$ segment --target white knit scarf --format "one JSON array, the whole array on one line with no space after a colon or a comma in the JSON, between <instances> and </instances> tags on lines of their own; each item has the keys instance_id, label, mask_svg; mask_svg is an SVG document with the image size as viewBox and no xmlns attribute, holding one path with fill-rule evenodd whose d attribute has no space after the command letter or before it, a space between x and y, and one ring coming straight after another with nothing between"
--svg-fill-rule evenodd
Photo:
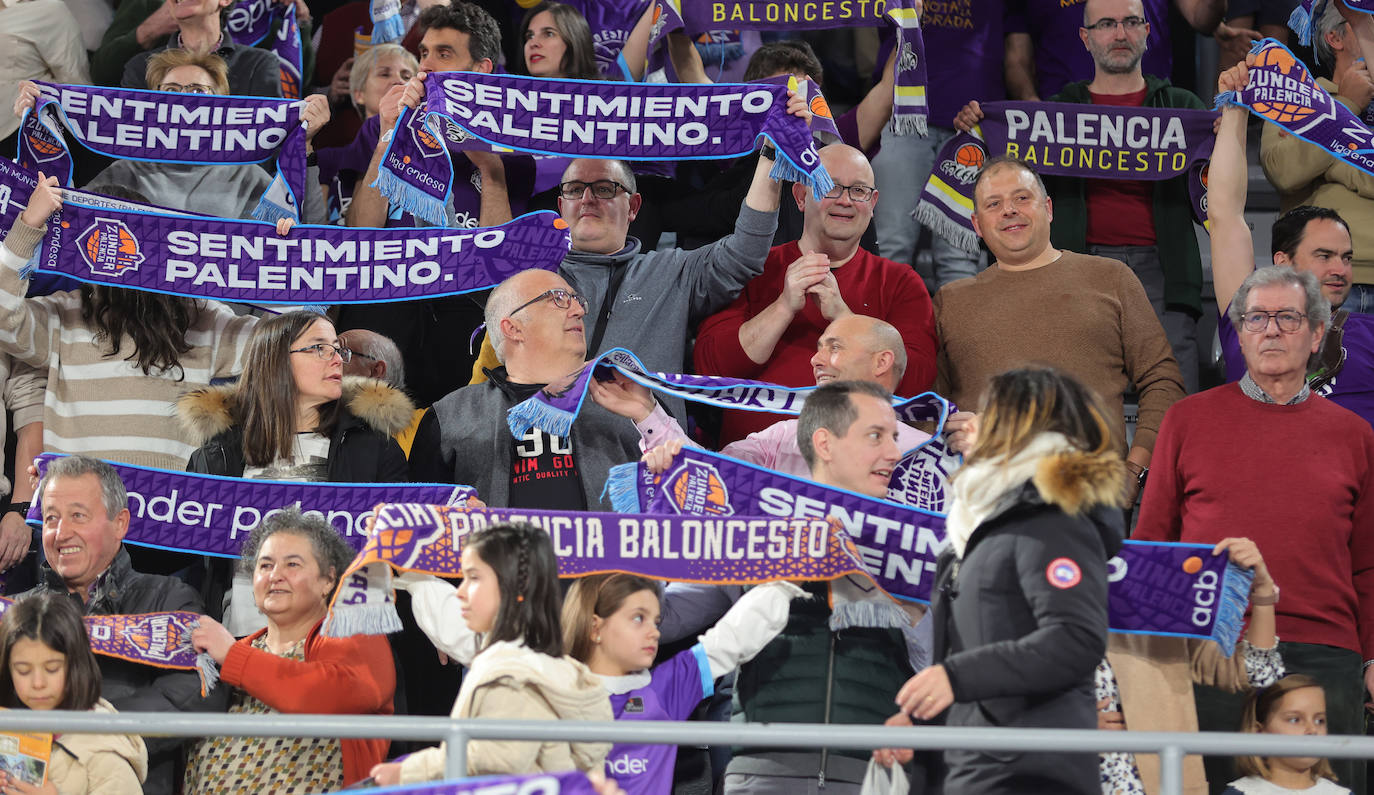
<instances>
[{"instance_id":1,"label":"white knit scarf","mask_svg":"<svg viewBox=\"0 0 1374 795\"><path fill-rule=\"evenodd\" d=\"M954 476L952 504L946 522L946 535L958 558L962 560L969 539L976 528L1001 505L1011 492L1018 490L1035 475L1037 467L1044 458L1076 449L1065 436L1056 432L1045 432L1040 434L1018 453L1009 459L990 459L963 466Z\"/></svg>"}]
</instances>

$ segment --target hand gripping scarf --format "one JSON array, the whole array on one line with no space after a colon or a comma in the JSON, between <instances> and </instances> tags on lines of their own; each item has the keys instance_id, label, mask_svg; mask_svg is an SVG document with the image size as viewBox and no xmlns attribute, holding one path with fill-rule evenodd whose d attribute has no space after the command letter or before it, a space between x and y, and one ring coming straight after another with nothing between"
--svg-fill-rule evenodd
<instances>
[{"instance_id":1,"label":"hand gripping scarf","mask_svg":"<svg viewBox=\"0 0 1374 795\"><path fill-rule=\"evenodd\" d=\"M281 96L287 99L301 99L303 58L301 37L294 2L282 3L275 0L239 0L230 11L226 25L235 44L252 47L258 46L271 35L272 39L269 48L279 59Z\"/></svg>"}]
</instances>

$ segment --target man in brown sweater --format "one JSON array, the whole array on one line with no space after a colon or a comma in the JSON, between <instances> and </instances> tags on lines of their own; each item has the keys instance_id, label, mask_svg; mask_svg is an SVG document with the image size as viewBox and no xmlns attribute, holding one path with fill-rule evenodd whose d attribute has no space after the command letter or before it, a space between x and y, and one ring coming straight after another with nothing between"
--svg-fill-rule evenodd
<instances>
[{"instance_id":1,"label":"man in brown sweater","mask_svg":"<svg viewBox=\"0 0 1374 795\"><path fill-rule=\"evenodd\" d=\"M1181 376L1165 334L1136 275L1120 261L1058 250L1049 245L1052 204L1039 177L1028 165L1011 157L991 158L975 182L973 226L997 261L978 275L949 284L934 296L938 343L936 391L968 410L977 407L991 375L1036 362L1056 367L1096 390L1113 411L1125 449L1124 393L1135 383L1139 394L1139 421L1126 460L1137 478L1148 467L1156 433L1167 407L1184 396Z\"/></svg>"}]
</instances>

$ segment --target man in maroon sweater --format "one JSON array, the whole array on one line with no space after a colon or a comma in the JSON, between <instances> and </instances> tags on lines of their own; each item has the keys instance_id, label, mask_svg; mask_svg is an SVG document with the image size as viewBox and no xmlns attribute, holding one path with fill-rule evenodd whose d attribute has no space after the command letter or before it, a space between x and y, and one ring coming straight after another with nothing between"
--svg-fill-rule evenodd
<instances>
[{"instance_id":1,"label":"man in maroon sweater","mask_svg":"<svg viewBox=\"0 0 1374 795\"><path fill-rule=\"evenodd\" d=\"M1311 391L1305 380L1308 357L1319 348L1331 310L1312 274L1284 267L1258 269L1240 285L1230 306L1230 319L1238 331L1247 371L1240 380L1181 400L1166 413L1157 438L1134 539L1212 543L1229 536L1249 536L1258 544L1283 594L1276 608L1280 651L1289 672L1315 676L1326 689L1330 733L1363 734L1362 694L1374 681L1374 601L1374 429L1360 417ZM1234 730L1241 720L1238 701L1202 688L1198 694L1199 723L1202 730ZM1337 770L1341 783L1361 792L1362 772L1349 765ZM1213 251L1226 242L1213 236Z\"/></svg>"},{"instance_id":2,"label":"man in maroon sweater","mask_svg":"<svg viewBox=\"0 0 1374 795\"><path fill-rule=\"evenodd\" d=\"M811 362L821 334L831 321L854 312L884 320L897 328L905 342L908 366L896 393L908 397L926 390L934 380L936 344L931 300L922 281L909 266L879 257L859 247L860 240L871 221L878 197L871 165L862 152L847 145L832 144L819 150L822 162L835 181L835 188L819 201L802 185L793 186L793 197L804 216L801 239L771 249L762 274L750 281L733 303L701 324L694 353L697 373L747 378L798 387L814 384ZM724 446L787 417L760 412L725 411L720 441Z\"/></svg>"}]
</instances>

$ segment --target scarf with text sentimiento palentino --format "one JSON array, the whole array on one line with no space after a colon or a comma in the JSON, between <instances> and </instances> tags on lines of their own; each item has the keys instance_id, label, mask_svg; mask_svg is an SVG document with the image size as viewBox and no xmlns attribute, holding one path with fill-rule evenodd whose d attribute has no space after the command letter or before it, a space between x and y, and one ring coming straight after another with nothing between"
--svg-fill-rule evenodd
<instances>
[{"instance_id":1,"label":"scarf with text sentimiento palentino","mask_svg":"<svg viewBox=\"0 0 1374 795\"><path fill-rule=\"evenodd\" d=\"M521 438L532 426L556 436L566 437L587 397L588 388L593 378L609 379L612 369L648 388L686 400L724 408L798 415L806 397L815 387L787 387L770 383L737 378L654 372L647 371L636 355L624 348L613 348L600 355L572 375L565 386L550 386L507 410L507 422L515 438ZM906 422L937 422L942 428L945 416L957 409L950 402L931 391L910 399L893 397L894 408L900 420Z\"/></svg>"},{"instance_id":2,"label":"scarf with text sentimiento palentino","mask_svg":"<svg viewBox=\"0 0 1374 795\"><path fill-rule=\"evenodd\" d=\"M256 97L209 95L89 86L57 85L35 80L42 92L35 107L26 112L21 122L17 163L28 169L57 175L61 183L70 187L74 166L63 131L69 132L86 148L111 158L160 162L227 164L259 163L277 157L277 174L252 214L259 220L297 219L306 184L305 126L300 117L301 101Z\"/></svg>"},{"instance_id":3,"label":"scarf with text sentimiento palentino","mask_svg":"<svg viewBox=\"0 0 1374 795\"><path fill-rule=\"evenodd\" d=\"M1293 53L1274 39L1265 39L1254 46L1255 64L1249 67L1247 85L1239 91L1229 91L1216 95L1216 105L1238 105L1290 134L1324 149L1337 160L1374 175L1374 133L1357 114L1335 99L1317 83L1311 73Z\"/></svg>"},{"instance_id":4,"label":"scarf with text sentimiento palentino","mask_svg":"<svg viewBox=\"0 0 1374 795\"><path fill-rule=\"evenodd\" d=\"M716 30L787 31L894 25L897 37L897 46L891 126L895 133L925 135L928 123L927 82L924 44L915 0L654 0L653 23L650 34L650 50L655 53L654 66L661 62L667 34L682 29L693 35Z\"/></svg>"},{"instance_id":5,"label":"scarf with text sentimiento palentino","mask_svg":"<svg viewBox=\"0 0 1374 795\"><path fill-rule=\"evenodd\" d=\"M219 678L218 667L209 654L196 652L191 643L191 630L197 626L199 615L185 610L141 614L87 615L83 618L93 653L103 656L155 667L196 672L200 675L202 698L215 687ZM0 597L0 617L15 603L14 599Z\"/></svg>"},{"instance_id":6,"label":"scarf with text sentimiento palentino","mask_svg":"<svg viewBox=\"0 0 1374 795\"><path fill-rule=\"evenodd\" d=\"M252 47L260 46L271 35L270 49L279 59L281 97L288 99L299 99L301 95L303 60L303 47L294 3L282 3L275 0L239 0L230 10L226 25L235 44Z\"/></svg>"},{"instance_id":7,"label":"scarf with text sentimiento palentino","mask_svg":"<svg viewBox=\"0 0 1374 795\"><path fill-rule=\"evenodd\" d=\"M422 501L439 505L462 504L475 493L470 487L447 484L404 483L388 484L304 482L261 480L216 476L109 462L119 475L129 495L130 524L124 543L188 553L237 559L248 535L262 520L283 507L293 507L327 521L354 549L361 549L366 541L366 521L377 504L395 501ZM41 494L35 496L26 520L32 525L42 525ZM51 461L62 456L44 452L37 460L41 477Z\"/></svg>"},{"instance_id":8,"label":"scarf with text sentimiento palentino","mask_svg":"<svg viewBox=\"0 0 1374 795\"><path fill-rule=\"evenodd\" d=\"M173 214L134 204L121 209L88 203L91 195L73 193L49 222L36 257L36 269L87 282L190 297L259 304L330 304L392 302L455 295L490 288L516 272L532 268L556 270L571 245L567 224L551 210L527 214L494 228L379 228L297 225L283 238L270 223Z\"/></svg>"},{"instance_id":9,"label":"scarf with text sentimiento palentino","mask_svg":"<svg viewBox=\"0 0 1374 795\"><path fill-rule=\"evenodd\" d=\"M415 504L389 504L376 507L373 535L342 577L323 632L331 636L390 633L402 629L392 597L392 572L409 571L449 578L461 576L460 558L465 537L495 523L525 522L548 531L557 557L559 577L578 577L611 572L627 573L661 580L731 585L757 584L777 580L830 580L856 578L877 592L871 576L866 572L848 535L828 520L729 516L694 517L675 514L637 514L497 508L471 508Z\"/></svg>"},{"instance_id":10,"label":"scarf with text sentimiento palentino","mask_svg":"<svg viewBox=\"0 0 1374 795\"><path fill-rule=\"evenodd\" d=\"M980 104L986 116L971 133L958 133L940 150L913 216L949 242L972 253L978 251L978 239L972 228L974 182L988 157L1006 155L1019 158L1043 175L1149 181L1171 179L1203 167L1214 145L1213 124L1217 114L1212 111L1039 102L990 102Z\"/></svg>"},{"instance_id":11,"label":"scarf with text sentimiento palentino","mask_svg":"<svg viewBox=\"0 0 1374 795\"><path fill-rule=\"evenodd\" d=\"M945 545L945 515L786 475L702 449L684 448L660 475L653 475L642 462L614 466L606 484L614 509L702 516L764 516L784 518L836 518L852 539L862 561L877 583L890 595L916 602L930 602L937 558ZM1211 553L1212 545L1128 542L1108 564L1109 596L1109 628L1123 634L1173 635L1216 640L1228 657L1233 651L1242 629L1252 574Z\"/></svg>"},{"instance_id":12,"label":"scarf with text sentimiento palentino","mask_svg":"<svg viewBox=\"0 0 1374 795\"><path fill-rule=\"evenodd\" d=\"M442 225L452 190L454 172L449 152L470 148L572 157L648 161L734 158L750 153L767 140L778 150L771 177L806 183L819 198L834 185L821 163L806 122L786 112L788 88L774 84L653 84L554 79L463 72L431 73L425 81L426 94L423 112L403 111L384 156L374 186L409 213Z\"/></svg>"}]
</instances>

